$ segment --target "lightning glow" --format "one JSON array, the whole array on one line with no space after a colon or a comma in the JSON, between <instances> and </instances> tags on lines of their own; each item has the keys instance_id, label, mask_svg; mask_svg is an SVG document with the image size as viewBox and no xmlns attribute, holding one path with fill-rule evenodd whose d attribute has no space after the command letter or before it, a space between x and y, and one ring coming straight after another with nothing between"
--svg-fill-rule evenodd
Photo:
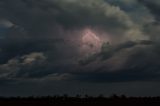
<instances>
[{"instance_id":1,"label":"lightning glow","mask_svg":"<svg viewBox=\"0 0 160 106\"><path fill-rule=\"evenodd\" d=\"M92 53L99 52L101 48L103 42L97 34L92 31L92 30L87 28L87 29L84 30L82 34L82 48L85 52Z\"/></svg>"}]
</instances>

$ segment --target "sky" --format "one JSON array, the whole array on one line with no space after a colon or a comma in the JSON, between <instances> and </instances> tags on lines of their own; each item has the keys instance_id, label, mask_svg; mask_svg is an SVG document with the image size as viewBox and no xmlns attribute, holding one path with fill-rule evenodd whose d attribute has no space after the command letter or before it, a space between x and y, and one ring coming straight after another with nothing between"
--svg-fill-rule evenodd
<instances>
[{"instance_id":1,"label":"sky","mask_svg":"<svg viewBox=\"0 0 160 106\"><path fill-rule=\"evenodd\" d=\"M160 0L0 0L0 96L31 96L60 95L67 94L71 95L82 94L82 95L87 94L95 96L101 94L108 96L114 94L124 94L130 96L156 96L160 95L159 87L160 89L160 42L159 32L160 34Z\"/></svg>"}]
</instances>

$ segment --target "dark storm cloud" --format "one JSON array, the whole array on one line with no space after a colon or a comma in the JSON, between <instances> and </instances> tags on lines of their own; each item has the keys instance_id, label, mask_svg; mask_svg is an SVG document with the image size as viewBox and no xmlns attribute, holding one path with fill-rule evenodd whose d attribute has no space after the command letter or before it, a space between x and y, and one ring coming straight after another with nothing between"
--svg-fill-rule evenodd
<instances>
[{"instance_id":1,"label":"dark storm cloud","mask_svg":"<svg viewBox=\"0 0 160 106\"><path fill-rule=\"evenodd\" d=\"M160 57L158 54L158 52L156 52L152 44L151 46L146 48L138 47L137 45L133 45L135 46L134 49L129 52L123 50L123 49L125 48L121 49L122 54L112 52L114 53L109 57L105 58L103 57L104 60L103 61L107 59L110 61L103 63L99 66L99 64L93 64L98 66L91 71L92 70L86 70L88 71L83 73L78 74L77 79L81 79L82 81L97 82L95 81L102 82L112 82L139 81L159 81L159 70L160 62L158 61L160 58ZM115 57L116 57L115 54L118 55L119 59L111 59ZM92 64L93 61L88 62L90 63L88 63L84 65ZM127 61L123 62L123 59L127 59ZM120 59L120 63L115 61L119 61ZM125 51L126 52L128 53L126 55ZM127 47L126 49L128 49L128 45ZM93 58L96 60L97 56L96 58ZM116 52L118 52L117 50Z\"/></svg>"},{"instance_id":2,"label":"dark storm cloud","mask_svg":"<svg viewBox=\"0 0 160 106\"><path fill-rule=\"evenodd\" d=\"M157 59L158 55L147 51L147 50L151 51L153 46L156 45L150 38L151 35L146 34L144 26L150 24L154 21L154 18L146 5L141 4L137 1L130 0L132 1L128 2L125 0L120 1L112 0L73 0L11 0L0 0L0 18L5 19L2 23L0 20L0 25L6 26L8 30L3 39L0 39L0 77L3 78L16 79L20 78L25 79L54 80L86 80L90 79L93 81L107 81L109 82L124 81L145 80L154 78L159 76L153 72L146 72L144 67L158 67L153 70L158 70L159 63ZM83 62L83 57L81 58L77 49L79 49L78 44L75 44L70 40L80 36L76 31L80 31L89 26L90 27L97 27L107 32L113 33L117 44L112 46L104 44L103 45L100 53L89 56ZM150 58L145 57L152 55L155 59L150 64ZM140 52L137 48L141 48ZM98 75L94 73L98 71ZM139 7L137 9L133 6ZM79 65L79 58L81 60ZM143 65L144 62L148 64ZM138 70L135 73L134 70Z\"/></svg>"},{"instance_id":3,"label":"dark storm cloud","mask_svg":"<svg viewBox=\"0 0 160 106\"><path fill-rule=\"evenodd\" d=\"M101 52L96 54L94 54L84 59L79 61L80 64L82 65L86 65L94 61L98 58L102 58L100 59L104 61L110 58L116 54L118 52L122 50L123 50L135 47L136 46L144 46L142 45L147 46L155 44L151 41L149 40L141 40L136 42L132 41L128 41L124 43L114 46L110 45L109 43L105 43L102 45Z\"/></svg>"},{"instance_id":4,"label":"dark storm cloud","mask_svg":"<svg viewBox=\"0 0 160 106\"><path fill-rule=\"evenodd\" d=\"M105 0L108 2L112 4L113 5L119 6L122 10L123 10L132 18L135 23L138 23L144 25L142 24L146 24L154 22L154 16L152 16L151 12L150 14L150 9L148 9L143 3L142 5L139 1L141 0Z\"/></svg>"},{"instance_id":5,"label":"dark storm cloud","mask_svg":"<svg viewBox=\"0 0 160 106\"><path fill-rule=\"evenodd\" d=\"M160 20L160 16L159 12L160 8L159 9L160 2L157 0L151 0L153 1L147 0L139 0L139 2L143 4L148 8L158 21Z\"/></svg>"},{"instance_id":6,"label":"dark storm cloud","mask_svg":"<svg viewBox=\"0 0 160 106\"><path fill-rule=\"evenodd\" d=\"M11 28L11 29L7 36L7 41L3 41L3 42L7 42L8 47L4 46L9 53L10 48L15 48L17 52L23 51L23 48L25 48L27 53L33 51L32 48L36 51L40 51L44 49L44 48L48 48L48 49L52 48L51 44L45 42L52 42L52 39L57 39L57 37L61 36L57 30L59 30L57 24L61 25L66 28L75 27L77 27L89 25L93 25L111 26L111 24L115 27L120 28L124 27L128 27L128 21L130 21L125 14L117 8L109 6L108 4L104 5L104 7L101 7L102 3L98 1L92 2L94 1L88 1L86 5L84 4L79 5L76 0L72 2L72 1L68 2L63 0L59 1L55 0L49 2L43 0L39 1L19 0L14 1L8 0L3 0L5 1L0 1L2 2L2 6L1 8L2 12L2 16L10 21L15 24L15 26ZM110 14L106 14L109 16L105 16L105 7L108 7L108 11L114 12ZM64 34L61 39L65 39L66 34ZM30 49L29 45L36 46L31 48ZM125 20L125 22L123 22L123 17ZM97 13L101 13L98 16ZM40 43L43 46L39 46ZM116 19L111 19L113 18L118 18ZM18 47L21 45L23 47ZM13 47L9 46L13 45ZM17 48L14 46L18 46ZM111 21L112 23L110 24Z\"/></svg>"},{"instance_id":7,"label":"dark storm cloud","mask_svg":"<svg viewBox=\"0 0 160 106\"><path fill-rule=\"evenodd\" d=\"M83 1L73 0L74 1L69 1L59 0L61 1L55 0L51 1L47 0L48 1L40 0L42 1L34 0L36 1L22 0L18 0L14 1L8 0L4 0L6 1L2 1L3 5L0 10L4 10L3 14L7 13L6 17L30 31L31 29L31 33L36 33L41 34L45 30L47 30L56 23L59 23L66 27L78 27L88 25L93 25L108 26L108 28L113 26L115 29L116 27L121 28L128 27L130 22L126 14L117 7L112 6L106 3L103 0L97 1L88 0L90 1L84 1L87 3L83 3ZM40 29L41 31L42 32L38 33Z\"/></svg>"}]
</instances>

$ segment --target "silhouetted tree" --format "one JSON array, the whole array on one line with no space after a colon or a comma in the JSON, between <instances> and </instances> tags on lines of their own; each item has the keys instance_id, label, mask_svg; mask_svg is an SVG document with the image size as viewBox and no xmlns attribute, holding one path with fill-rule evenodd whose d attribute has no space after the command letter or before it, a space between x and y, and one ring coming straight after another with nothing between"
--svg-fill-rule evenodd
<instances>
[{"instance_id":1,"label":"silhouetted tree","mask_svg":"<svg viewBox=\"0 0 160 106\"><path fill-rule=\"evenodd\" d=\"M124 99L128 98L124 95L119 96L123 99Z\"/></svg>"},{"instance_id":2,"label":"silhouetted tree","mask_svg":"<svg viewBox=\"0 0 160 106\"><path fill-rule=\"evenodd\" d=\"M113 94L110 98L114 99L118 99L119 97L115 94Z\"/></svg>"},{"instance_id":3,"label":"silhouetted tree","mask_svg":"<svg viewBox=\"0 0 160 106\"><path fill-rule=\"evenodd\" d=\"M85 98L89 98L90 97L86 94L85 93Z\"/></svg>"},{"instance_id":4,"label":"silhouetted tree","mask_svg":"<svg viewBox=\"0 0 160 106\"><path fill-rule=\"evenodd\" d=\"M97 97L100 98L104 98L104 96L105 95L101 94Z\"/></svg>"},{"instance_id":5,"label":"silhouetted tree","mask_svg":"<svg viewBox=\"0 0 160 106\"><path fill-rule=\"evenodd\" d=\"M77 94L76 97L77 98L81 98L81 95Z\"/></svg>"}]
</instances>

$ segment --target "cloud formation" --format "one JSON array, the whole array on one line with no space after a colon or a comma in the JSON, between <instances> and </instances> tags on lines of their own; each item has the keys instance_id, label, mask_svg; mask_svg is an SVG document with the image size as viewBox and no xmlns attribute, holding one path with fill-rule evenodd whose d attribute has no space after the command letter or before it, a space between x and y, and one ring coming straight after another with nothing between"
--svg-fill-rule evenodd
<instances>
[{"instance_id":1,"label":"cloud formation","mask_svg":"<svg viewBox=\"0 0 160 106\"><path fill-rule=\"evenodd\" d=\"M0 78L5 78L9 79L23 77L30 77L29 73L30 74L35 73L37 68L38 69L39 69L43 67L42 65L46 64L45 63L46 57L41 53L30 53L32 54L25 55L21 57L14 58L9 60L7 63L3 64L0 65L0 71L1 75ZM34 72L31 71L35 70Z\"/></svg>"},{"instance_id":2,"label":"cloud formation","mask_svg":"<svg viewBox=\"0 0 160 106\"><path fill-rule=\"evenodd\" d=\"M157 38L160 38L155 33L155 31L159 32L159 23L157 11L159 5L156 0L155 1L131 0L130 1L124 0L116 1L118 0L44 0L33 0L35 1L27 0L0 0L0 13L1 11L0 19L0 35L2 30L1 26L5 27L6 31L3 35L2 39L0 39L0 78L3 79L7 78L12 79L29 78L33 79L36 78L50 80L52 79L57 80L73 80L86 81L89 79L92 81L103 81L101 82L109 81L121 81L148 80L152 80L156 77L158 81L159 74L157 74L159 69L159 51L158 49L159 45ZM82 43L81 39L83 32L87 27L98 36L104 40L100 52L96 53L90 53L86 56L80 51ZM157 6L157 8L153 8L148 4L153 4ZM105 39L110 39L110 41L106 40ZM94 45L90 45L91 48Z\"/></svg>"}]
</instances>

